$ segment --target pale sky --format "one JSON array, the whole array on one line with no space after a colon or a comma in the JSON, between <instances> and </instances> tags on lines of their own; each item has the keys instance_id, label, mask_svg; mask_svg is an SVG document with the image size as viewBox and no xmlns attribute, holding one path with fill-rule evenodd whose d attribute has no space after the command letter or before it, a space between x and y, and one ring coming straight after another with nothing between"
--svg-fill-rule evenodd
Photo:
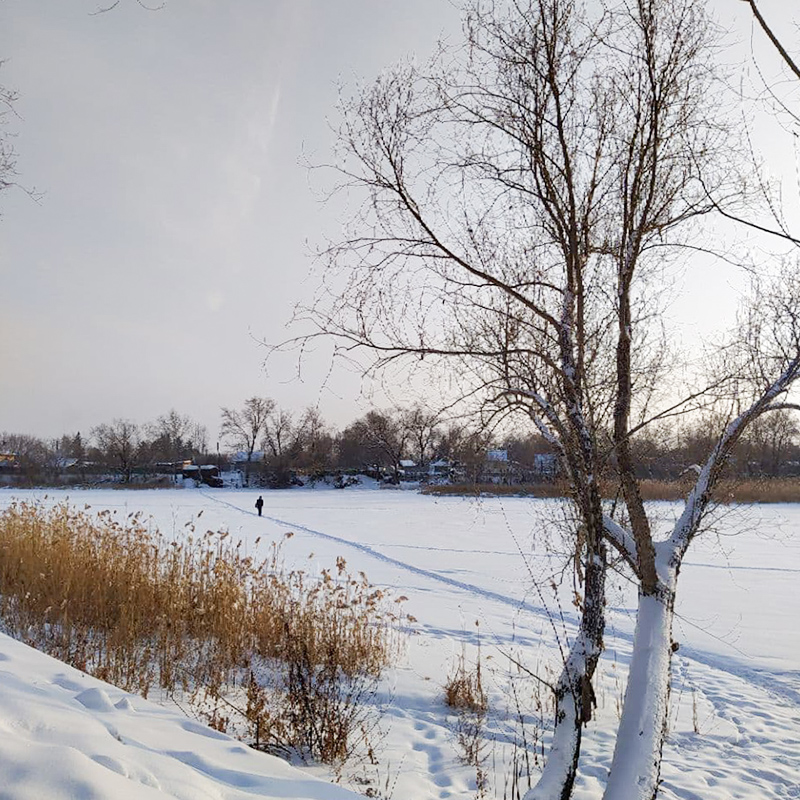
<instances>
[{"instance_id":1,"label":"pale sky","mask_svg":"<svg viewBox=\"0 0 800 800\"><path fill-rule=\"evenodd\" d=\"M214 442L221 405L235 406L254 393L295 409L318 402L324 416L339 426L364 412L357 376L340 374L321 392L328 364L324 356L312 361L304 383L291 382L292 363L276 363L268 377L261 368L265 353L255 339L282 340L294 304L312 296L310 246L339 225L337 209L321 204L310 187L303 154L324 161L333 143L327 120L336 118L337 81L368 80L406 54L429 56L438 37L460 38L459 10L445 0L168 0L161 11L149 12L128 0L109 13L92 16L98 0L6 0L0 4L0 84L18 91L16 141L20 184L42 193L38 202L13 188L0 197L0 430L49 436L88 430L117 416L147 422L173 407L207 425ZM750 26L744 2L714 0L740 41L748 41ZM781 0L762 0L763 9L792 36L789 12ZM683 314L701 314L704 298L690 295Z\"/></svg>"}]
</instances>

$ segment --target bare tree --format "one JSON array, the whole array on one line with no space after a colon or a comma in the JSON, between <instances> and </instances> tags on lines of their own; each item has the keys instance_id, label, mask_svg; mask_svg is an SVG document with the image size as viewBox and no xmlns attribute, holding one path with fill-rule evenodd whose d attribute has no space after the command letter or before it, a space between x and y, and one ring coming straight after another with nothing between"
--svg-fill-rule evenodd
<instances>
[{"instance_id":1,"label":"bare tree","mask_svg":"<svg viewBox=\"0 0 800 800\"><path fill-rule=\"evenodd\" d=\"M273 470L273 480L276 487L284 487L290 485L290 477L289 468L291 463L299 454L301 446L300 432L294 422L293 414L285 409L274 407L267 417L264 427L264 434L263 447L270 455L271 466Z\"/></svg>"},{"instance_id":2,"label":"bare tree","mask_svg":"<svg viewBox=\"0 0 800 800\"><path fill-rule=\"evenodd\" d=\"M370 411L351 427L358 430L358 436L364 444L373 460L391 469L394 481L399 482L400 461L405 454L408 441L408 432L401 423L397 413L389 412Z\"/></svg>"},{"instance_id":3,"label":"bare tree","mask_svg":"<svg viewBox=\"0 0 800 800\"><path fill-rule=\"evenodd\" d=\"M401 423L406 430L411 450L409 454L414 456L418 464L423 465L432 455L434 446L439 434L440 422L440 414L427 410L420 403L409 408L402 410L400 414Z\"/></svg>"},{"instance_id":4,"label":"bare tree","mask_svg":"<svg viewBox=\"0 0 800 800\"><path fill-rule=\"evenodd\" d=\"M297 426L297 434L301 452L299 462L301 466L314 472L320 472L328 469L332 466L334 438L329 428L316 407L309 406L304 412Z\"/></svg>"},{"instance_id":5,"label":"bare tree","mask_svg":"<svg viewBox=\"0 0 800 800\"><path fill-rule=\"evenodd\" d=\"M633 515L627 528L607 520L607 530L639 582L639 605L627 691L609 778L604 799L654 798L658 788L661 754L666 733L672 644L671 635L678 576L687 550L698 535L712 506L713 491L736 445L748 428L766 415L797 406L785 399L800 374L800 324L796 311L800 298L800 280L795 269L787 270L769 287L757 286L742 326L735 363L727 362L725 367L737 377L738 386L724 426L704 462L669 538L656 540L648 523L647 529L633 525Z\"/></svg>"},{"instance_id":6,"label":"bare tree","mask_svg":"<svg viewBox=\"0 0 800 800\"><path fill-rule=\"evenodd\" d=\"M139 442L140 434L139 427L136 423L123 419L115 419L109 424L102 424L92 429L92 436L105 459L110 463L116 464L122 473L124 482L130 482L136 452Z\"/></svg>"},{"instance_id":7,"label":"bare tree","mask_svg":"<svg viewBox=\"0 0 800 800\"><path fill-rule=\"evenodd\" d=\"M0 437L0 450L5 454L14 456L15 462L23 475L30 480L35 480L43 477L53 458L53 451L43 440L30 435L1 432Z\"/></svg>"},{"instance_id":8,"label":"bare tree","mask_svg":"<svg viewBox=\"0 0 800 800\"><path fill-rule=\"evenodd\" d=\"M583 727L593 714L592 678L603 646L606 571L610 547L638 583L640 599L633 660L606 799L651 800L657 791L668 700L672 619L678 572L687 548L702 529L715 485L737 441L754 419L778 407L797 376L800 354L791 308L800 296L796 280L757 294L765 323L750 315L744 336L726 349L721 372L703 384L684 384L665 358L658 290L677 253L690 253L699 243L687 239L706 213L732 207L740 189L731 162L732 143L717 105L712 56L713 31L698 0L626 0L593 13L571 0L514 0L509 6L475 3L465 21L466 47L445 52L424 70L402 65L344 102L337 172L348 191L360 190L364 199L349 237L324 252L326 269L346 271L345 290L322 296L303 318L315 327L310 336L334 336L339 354L352 359L365 352L375 370L406 357L439 367L450 364L467 393L481 392L494 413L521 413L559 454L570 489L584 583L581 620L555 684L555 729L545 770L525 800L565 799L572 793ZM732 404L670 538L657 541L642 496L633 441L647 426L693 410L698 399L726 397ZM619 486L618 520L602 502L599 480L614 477Z\"/></svg>"},{"instance_id":9,"label":"bare tree","mask_svg":"<svg viewBox=\"0 0 800 800\"><path fill-rule=\"evenodd\" d=\"M736 449L735 457L742 462L738 465L738 472L753 475L776 477L785 473L791 459L796 458L798 435L800 431L795 414L788 410L782 409L755 420L741 438L741 445Z\"/></svg>"},{"instance_id":10,"label":"bare tree","mask_svg":"<svg viewBox=\"0 0 800 800\"><path fill-rule=\"evenodd\" d=\"M269 398L252 397L246 401L241 409L221 408L221 419L220 436L246 453L246 481L249 485L252 457L256 447L265 430L268 418L274 407L274 402Z\"/></svg>"},{"instance_id":11,"label":"bare tree","mask_svg":"<svg viewBox=\"0 0 800 800\"><path fill-rule=\"evenodd\" d=\"M207 449L208 437L207 429L187 415L181 415L174 408L165 414L158 417L155 422L147 426L149 436L153 439L151 448L158 459L165 461L176 461L186 458L191 458L200 453L205 453Z\"/></svg>"},{"instance_id":12,"label":"bare tree","mask_svg":"<svg viewBox=\"0 0 800 800\"><path fill-rule=\"evenodd\" d=\"M273 409L267 416L264 427L264 446L272 455L276 459L285 459L296 439L294 419L293 414L285 409L273 407Z\"/></svg>"},{"instance_id":13,"label":"bare tree","mask_svg":"<svg viewBox=\"0 0 800 800\"><path fill-rule=\"evenodd\" d=\"M459 471L463 473L467 481L476 484L480 482L486 464L488 451L493 443L491 434L481 428L472 428L464 426L450 425L444 437L440 442L440 452L452 460Z\"/></svg>"}]
</instances>

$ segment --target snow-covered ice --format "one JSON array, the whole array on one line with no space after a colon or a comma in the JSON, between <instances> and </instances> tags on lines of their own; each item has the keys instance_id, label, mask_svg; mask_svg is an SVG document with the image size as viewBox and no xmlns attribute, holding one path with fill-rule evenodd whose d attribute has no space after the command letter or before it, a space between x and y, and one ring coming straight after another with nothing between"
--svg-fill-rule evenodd
<instances>
[{"instance_id":1,"label":"snow-covered ice","mask_svg":"<svg viewBox=\"0 0 800 800\"><path fill-rule=\"evenodd\" d=\"M548 584L561 578L562 556L546 548L542 529L558 516L557 503L519 498L488 499L434 498L401 491L307 489L264 493L264 518L252 509L257 491L2 491L0 506L19 498L58 502L68 496L78 505L148 513L164 533L177 533L202 510L202 529L226 528L249 548L294 531L285 544L286 560L323 569L343 555L351 569L365 571L372 582L407 596L406 610L418 619L403 661L390 671L378 699L386 708L378 767L354 768L391 790L394 800L432 800L475 797L475 770L459 762L451 718L442 700L442 685L464 641L471 659L479 637L490 697L488 758L497 776L497 795L503 797L503 759L510 755L506 715L509 654L537 670L552 664L578 616L571 604L571 573L555 595ZM682 645L674 660L670 732L664 759L662 797L687 800L768 799L800 796L800 504L734 510L718 519L715 530L690 551L680 577L675 635ZM167 709L142 701L4 638L0 642L0 798L177 797L335 799L354 796L342 788L317 782L321 769L298 771ZM598 676L598 719L586 730L576 800L599 800L610 760L630 653L636 600L632 587L615 577L609 599L609 628ZM674 505L658 505L665 519L677 513Z\"/></svg>"}]
</instances>

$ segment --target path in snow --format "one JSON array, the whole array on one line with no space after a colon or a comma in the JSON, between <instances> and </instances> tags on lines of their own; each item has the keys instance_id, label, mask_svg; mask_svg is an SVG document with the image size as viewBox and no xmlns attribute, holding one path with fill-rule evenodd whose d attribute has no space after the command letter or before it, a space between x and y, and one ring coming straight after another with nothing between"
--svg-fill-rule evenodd
<instances>
[{"instance_id":1,"label":"path in snow","mask_svg":"<svg viewBox=\"0 0 800 800\"><path fill-rule=\"evenodd\" d=\"M542 606L536 606L522 600L497 593L466 582L451 578L441 574L389 556L376 550L371 546L329 534L289 521L263 514L261 518L308 534L318 538L354 549L384 563L463 591L477 597L495 601L512 607L516 610L524 610L549 619L549 611ZM217 503L258 518L257 513L202 492L203 496ZM570 612L563 612L562 619L576 628L579 623L577 616ZM414 549L435 551L464 552L455 549L429 548L414 545ZM497 551L480 551L469 551L478 554Z\"/></svg>"},{"instance_id":2,"label":"path in snow","mask_svg":"<svg viewBox=\"0 0 800 800\"><path fill-rule=\"evenodd\" d=\"M384 554L372 546L330 534L284 519L263 514L262 518L321 539L354 549L384 563L462 591L476 597L501 603L515 609L533 613L548 621L551 617L548 609L516 598L500 594ZM791 673L781 679L762 669L757 669L693 648L682 648L681 655L696 662L733 675L758 687L771 695L800 707L800 685L791 685L790 681L797 677ZM726 566L691 562L686 565L726 570L745 569L749 570L800 573L800 569L788 568ZM219 498L202 490L202 495L213 502L257 518L257 513ZM393 545L415 550L443 552L464 552L455 548L426 547L418 545ZM574 628L578 627L579 619L574 613L562 611L560 618ZM633 641L632 634L615 628L613 636L629 644ZM471 554L488 554L517 555L509 551L470 550Z\"/></svg>"}]
</instances>

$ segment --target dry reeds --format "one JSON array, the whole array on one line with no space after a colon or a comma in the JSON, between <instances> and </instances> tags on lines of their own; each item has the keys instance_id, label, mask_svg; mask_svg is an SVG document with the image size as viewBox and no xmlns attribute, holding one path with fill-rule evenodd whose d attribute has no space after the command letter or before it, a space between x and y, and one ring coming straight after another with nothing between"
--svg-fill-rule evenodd
<instances>
[{"instance_id":1,"label":"dry reeds","mask_svg":"<svg viewBox=\"0 0 800 800\"><path fill-rule=\"evenodd\" d=\"M800 478L764 478L727 478L719 482L714 489L713 497L716 502L724 504L739 503L765 503L800 502ZM682 501L687 497L693 482L685 478L680 480L670 481L644 480L640 485L643 500ZM604 488L604 496L611 497L617 492L616 488L609 485Z\"/></svg>"},{"instance_id":2,"label":"dry reeds","mask_svg":"<svg viewBox=\"0 0 800 800\"><path fill-rule=\"evenodd\" d=\"M566 485L559 483L517 484L512 485L496 484L466 484L433 484L424 486L419 490L422 494L438 496L466 496L470 497L491 496L506 496L555 497L564 497L567 490Z\"/></svg>"},{"instance_id":3,"label":"dry reeds","mask_svg":"<svg viewBox=\"0 0 800 800\"><path fill-rule=\"evenodd\" d=\"M188 698L196 712L218 728L255 739L256 745L294 751L329 763L344 762L370 726L368 701L383 670L399 646L396 607L362 575L351 577L342 558L335 569L317 578L283 568L280 545L273 545L267 559L256 561L224 532L197 533L190 522L186 538L167 540L138 513L121 519L108 510L92 515L64 504L48 509L36 504L16 503L0 513L0 620L8 633L66 662L121 687L146 695L155 687Z\"/></svg>"},{"instance_id":4,"label":"dry reeds","mask_svg":"<svg viewBox=\"0 0 800 800\"><path fill-rule=\"evenodd\" d=\"M476 798L483 798L487 796L489 784L486 762L488 754L487 743L484 734L488 704L488 698L483 685L481 655L479 642L475 666L468 666L464 646L444 685L444 698L446 705L455 711L456 716L454 728L455 740L460 760L465 764L475 768Z\"/></svg>"},{"instance_id":5,"label":"dry reeds","mask_svg":"<svg viewBox=\"0 0 800 800\"><path fill-rule=\"evenodd\" d=\"M752 478L736 479L730 478L719 482L715 489L713 498L720 503L767 503L800 502L800 478ZM420 493L438 496L527 496L541 498L568 497L569 491L565 483L556 482L550 483L515 485L471 484L433 485L423 487ZM640 487L642 498L647 501L683 501L691 490L691 483L685 478L677 480L641 480ZM602 481L600 487L603 497L610 499L616 497L620 486L612 481Z\"/></svg>"},{"instance_id":6,"label":"dry reeds","mask_svg":"<svg viewBox=\"0 0 800 800\"><path fill-rule=\"evenodd\" d=\"M444 686L444 699L446 705L456 711L467 711L477 713L485 713L488 707L487 696L482 683L482 669L479 655L473 668L468 666L463 648L461 653L457 659L453 669L447 677Z\"/></svg>"}]
</instances>

